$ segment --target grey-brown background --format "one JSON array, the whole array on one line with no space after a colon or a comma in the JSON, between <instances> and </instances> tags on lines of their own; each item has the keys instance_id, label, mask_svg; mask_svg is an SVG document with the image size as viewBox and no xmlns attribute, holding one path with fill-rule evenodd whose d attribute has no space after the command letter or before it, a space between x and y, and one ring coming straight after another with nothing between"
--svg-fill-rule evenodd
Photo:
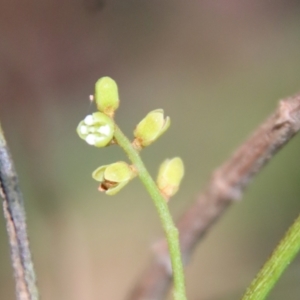
<instances>
[{"instance_id":1,"label":"grey-brown background","mask_svg":"<svg viewBox=\"0 0 300 300\"><path fill-rule=\"evenodd\" d=\"M79 121L89 112L94 111L88 99L97 78L107 75L118 81L122 104L115 118L129 136L135 125L148 111L162 107L171 118L172 125L168 132L156 143L143 152L143 158L154 176L162 159L180 155L186 164L186 175L180 191L170 204L174 216L178 216L193 200L206 181L211 171L227 158L230 154L275 107L280 98L293 94L300 90L300 7L298 1L236 0L210 1L146 0L118 1L77 0L7 1L1 0L0 5L0 117L15 160L26 202L30 238L42 300L122 300L151 257L151 246L162 233L152 203L137 179L115 197L109 197L99 193L90 173L97 167L126 157L116 146L98 150L90 147L76 136L75 129ZM300 187L299 137L296 137L255 180L241 202L233 207L218 223L197 250L187 270L187 287L190 300L238 299L248 284L286 229L299 212ZM14 299L14 289L4 222L1 216L0 247L0 299ZM289 268L269 299L299 299L300 264L297 259Z\"/></svg>"}]
</instances>

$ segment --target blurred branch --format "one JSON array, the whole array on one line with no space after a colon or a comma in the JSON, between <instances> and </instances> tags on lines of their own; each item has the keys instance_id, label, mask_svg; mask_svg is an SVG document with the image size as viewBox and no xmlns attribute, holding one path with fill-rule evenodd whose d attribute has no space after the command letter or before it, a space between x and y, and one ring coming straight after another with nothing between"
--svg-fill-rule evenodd
<instances>
[{"instance_id":1,"label":"blurred branch","mask_svg":"<svg viewBox=\"0 0 300 300\"><path fill-rule=\"evenodd\" d=\"M186 263L191 255L196 245L214 222L218 219L230 204L241 198L243 191L249 184L251 180L281 148L300 130L300 93L299 95L282 100L274 114L267 119L242 146L238 148L231 158L213 173L211 179L203 193L198 196L195 202L181 217L177 225L180 233L180 242L184 262ZM171 279L166 266L164 263L168 254L166 242L162 239L155 247L156 256L153 262L140 278L133 290L127 299L134 300L159 300L164 299L171 283Z\"/></svg>"},{"instance_id":2,"label":"blurred branch","mask_svg":"<svg viewBox=\"0 0 300 300\"><path fill-rule=\"evenodd\" d=\"M26 220L22 194L20 190L16 172L15 171L13 163L2 129L0 124L0 172L1 196L3 199L3 207L10 247L10 251L16 286L16 294L18 300L38 300L38 291L37 291L35 274L29 248L26 226Z\"/></svg>"}]
</instances>

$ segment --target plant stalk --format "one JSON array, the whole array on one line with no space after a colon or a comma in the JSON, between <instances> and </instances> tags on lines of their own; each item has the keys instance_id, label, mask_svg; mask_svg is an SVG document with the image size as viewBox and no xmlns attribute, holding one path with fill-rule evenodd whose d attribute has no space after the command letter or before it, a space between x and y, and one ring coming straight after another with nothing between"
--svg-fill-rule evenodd
<instances>
[{"instance_id":1,"label":"plant stalk","mask_svg":"<svg viewBox=\"0 0 300 300\"><path fill-rule=\"evenodd\" d=\"M174 300L186 300L185 281L179 241L179 235L178 230L175 226L166 201L161 194L157 186L150 175L140 157L138 152L134 149L131 143L118 127L116 126L114 137L119 145L126 153L138 171L138 174L141 180L151 197L155 206L161 221L163 229L165 233L168 245L173 273L174 291Z\"/></svg>"},{"instance_id":2,"label":"plant stalk","mask_svg":"<svg viewBox=\"0 0 300 300\"><path fill-rule=\"evenodd\" d=\"M247 289L242 299L243 300L264 300L272 289L284 271L287 267L292 261L300 249L300 215L299 215L277 246L270 257L261 269L255 278Z\"/></svg>"}]
</instances>

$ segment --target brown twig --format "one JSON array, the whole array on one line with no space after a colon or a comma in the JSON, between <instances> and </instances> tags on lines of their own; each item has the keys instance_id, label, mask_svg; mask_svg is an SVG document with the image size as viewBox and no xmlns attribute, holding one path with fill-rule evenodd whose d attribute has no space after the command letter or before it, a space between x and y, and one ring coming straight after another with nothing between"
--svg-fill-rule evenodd
<instances>
[{"instance_id":1,"label":"brown twig","mask_svg":"<svg viewBox=\"0 0 300 300\"><path fill-rule=\"evenodd\" d=\"M233 155L229 160L214 172L204 192L198 196L195 202L182 216L177 224L180 234L180 240L183 260L186 264L191 255L195 246L210 227L222 214L228 206L236 200L240 199L244 190L249 184L251 180L281 148L300 130L300 94L280 101L277 111L263 123L254 133ZM168 291L171 280L171 275L167 266L168 258L168 253L166 242L163 240L156 245L156 256L150 267L144 273L128 298L131 300L162 300Z\"/></svg>"},{"instance_id":2,"label":"brown twig","mask_svg":"<svg viewBox=\"0 0 300 300\"><path fill-rule=\"evenodd\" d=\"M0 124L0 172L1 196L3 199L3 208L9 240L12 264L13 268L16 285L16 292L17 300L38 300L38 292L36 284L35 274L31 257L26 227L26 220L23 199L19 186L17 177L9 150L6 143L2 129Z\"/></svg>"}]
</instances>

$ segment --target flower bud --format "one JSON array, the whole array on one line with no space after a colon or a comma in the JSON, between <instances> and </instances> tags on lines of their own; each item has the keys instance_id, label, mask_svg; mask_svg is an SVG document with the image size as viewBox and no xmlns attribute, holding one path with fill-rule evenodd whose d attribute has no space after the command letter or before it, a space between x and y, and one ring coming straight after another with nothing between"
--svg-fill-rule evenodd
<instances>
[{"instance_id":1,"label":"flower bud","mask_svg":"<svg viewBox=\"0 0 300 300\"><path fill-rule=\"evenodd\" d=\"M114 133L114 123L112 119L103 113L97 112L90 115L86 116L84 120L80 122L77 128L77 132L80 138L84 140L89 144L98 147L104 147L108 145L111 141L113 137Z\"/></svg>"},{"instance_id":2,"label":"flower bud","mask_svg":"<svg viewBox=\"0 0 300 300\"><path fill-rule=\"evenodd\" d=\"M166 159L160 166L157 178L157 185L162 194L167 200L171 197L178 191L180 183L184 175L184 166L182 161L180 157L176 157L172 159Z\"/></svg>"},{"instance_id":3,"label":"flower bud","mask_svg":"<svg viewBox=\"0 0 300 300\"><path fill-rule=\"evenodd\" d=\"M109 116L113 116L114 115L114 111L118 108L119 104L118 86L117 85L115 81L109 77L103 77L97 81L95 85L95 99L96 105L99 111L104 113Z\"/></svg>"},{"instance_id":4,"label":"flower bud","mask_svg":"<svg viewBox=\"0 0 300 300\"><path fill-rule=\"evenodd\" d=\"M164 111L161 109L156 109L147 114L145 118L136 126L134 133L135 139L134 143L138 148L142 148L148 146L156 140L169 128L170 124L170 118L168 117L164 118Z\"/></svg>"},{"instance_id":5,"label":"flower bud","mask_svg":"<svg viewBox=\"0 0 300 300\"><path fill-rule=\"evenodd\" d=\"M120 161L109 165L105 165L98 168L92 173L92 176L95 180L100 182L99 190L104 191L108 195L113 195L117 193L121 189L132 179L136 176L136 172L133 167L129 165L125 162Z\"/></svg>"}]
</instances>

